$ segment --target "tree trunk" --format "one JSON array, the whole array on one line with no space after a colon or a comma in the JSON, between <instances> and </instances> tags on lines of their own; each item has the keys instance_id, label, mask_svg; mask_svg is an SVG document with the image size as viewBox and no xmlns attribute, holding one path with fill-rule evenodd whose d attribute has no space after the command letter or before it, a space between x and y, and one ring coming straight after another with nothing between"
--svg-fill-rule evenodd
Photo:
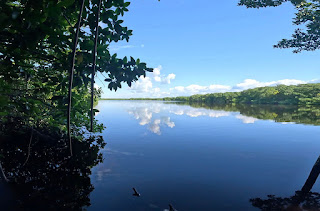
<instances>
[{"instance_id":1,"label":"tree trunk","mask_svg":"<svg viewBox=\"0 0 320 211\"><path fill-rule=\"evenodd\" d=\"M319 175L320 171L320 156L319 156L312 169L309 175L309 176L301 190L301 191L306 193L310 191L311 191L311 190L317 179Z\"/></svg>"},{"instance_id":2,"label":"tree trunk","mask_svg":"<svg viewBox=\"0 0 320 211\"><path fill-rule=\"evenodd\" d=\"M72 150L71 131L70 125L71 123L71 112L72 94L73 79L75 60L76 50L78 42L79 30L80 30L82 14L84 6L84 0L82 0L80 11L78 19L77 27L75 36L74 40L74 44L73 48L71 66L69 76L69 81L68 100L68 107L67 114L68 112L67 121L67 126L70 151L71 157L72 155Z\"/></svg>"},{"instance_id":3,"label":"tree trunk","mask_svg":"<svg viewBox=\"0 0 320 211\"><path fill-rule=\"evenodd\" d=\"M93 132L93 124L94 114L93 110L94 98L94 85L95 81L94 80L96 68L96 60L97 50L98 34L99 24L100 14L101 0L99 0L98 4L98 8L96 16L96 26L95 37L93 53L93 65L92 69L91 86L91 124L90 131Z\"/></svg>"}]
</instances>

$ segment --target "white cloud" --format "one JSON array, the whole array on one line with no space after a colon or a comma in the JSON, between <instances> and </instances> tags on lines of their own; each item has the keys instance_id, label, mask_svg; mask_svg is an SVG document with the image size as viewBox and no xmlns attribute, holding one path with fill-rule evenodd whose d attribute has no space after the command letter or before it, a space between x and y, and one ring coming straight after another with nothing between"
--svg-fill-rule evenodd
<instances>
[{"instance_id":1,"label":"white cloud","mask_svg":"<svg viewBox=\"0 0 320 211\"><path fill-rule=\"evenodd\" d=\"M155 81L160 82L161 82L161 78L159 76L155 76L154 79Z\"/></svg>"},{"instance_id":2,"label":"white cloud","mask_svg":"<svg viewBox=\"0 0 320 211\"><path fill-rule=\"evenodd\" d=\"M173 96L185 96L197 94L217 93L230 92L236 92L259 87L271 86L282 85L294 85L310 83L316 83L320 82L318 79L314 79L309 81L305 81L293 79L287 79L279 80L275 81L265 82L258 81L254 79L245 79L244 81L233 86L214 84L207 86L203 86L195 84L194 84L187 86L177 86L173 88L170 88L171 94Z\"/></svg>"},{"instance_id":3,"label":"white cloud","mask_svg":"<svg viewBox=\"0 0 320 211\"><path fill-rule=\"evenodd\" d=\"M233 88L236 89L243 90L247 89L254 88L261 86L267 86L271 84L269 83L263 83L256 80L250 79L245 79L244 82L238 84Z\"/></svg>"},{"instance_id":4,"label":"white cloud","mask_svg":"<svg viewBox=\"0 0 320 211\"><path fill-rule=\"evenodd\" d=\"M281 84L289 86L287 85L295 85L309 83L306 81L291 79L283 79L285 80L281 80L275 81L273 85L277 85Z\"/></svg>"},{"instance_id":5,"label":"white cloud","mask_svg":"<svg viewBox=\"0 0 320 211\"><path fill-rule=\"evenodd\" d=\"M176 89L174 90L176 90L180 92L184 92L185 91L185 87L181 86L178 86L170 90Z\"/></svg>"},{"instance_id":6,"label":"white cloud","mask_svg":"<svg viewBox=\"0 0 320 211\"><path fill-rule=\"evenodd\" d=\"M160 74L162 67L160 64L158 67L153 69L153 73L152 71L154 77L160 76L161 72Z\"/></svg>"},{"instance_id":7,"label":"white cloud","mask_svg":"<svg viewBox=\"0 0 320 211\"><path fill-rule=\"evenodd\" d=\"M97 89L101 88L98 84L94 83L94 88Z\"/></svg>"},{"instance_id":8,"label":"white cloud","mask_svg":"<svg viewBox=\"0 0 320 211\"><path fill-rule=\"evenodd\" d=\"M274 81L270 81L264 82L253 79L247 79L233 86L220 84L201 85L197 84L193 84L186 86L176 86L171 88L160 86L160 84L170 84L176 77L175 73L171 73L167 75L162 74L163 67L160 65L154 69L152 73L147 73L147 77L140 77L138 81L134 83L130 89L136 95L133 97L159 97L188 96L196 94L220 93L229 92L237 92L245 90L259 87L272 86L281 85L279 84L288 85L295 85L309 83L319 83L320 81L319 79L315 79L307 81L300 80L294 79L285 79Z\"/></svg>"},{"instance_id":9,"label":"white cloud","mask_svg":"<svg viewBox=\"0 0 320 211\"><path fill-rule=\"evenodd\" d=\"M232 88L230 86L222 85L210 85L209 88L210 91L217 91L220 90L218 91L226 90L224 91L228 91Z\"/></svg>"},{"instance_id":10,"label":"white cloud","mask_svg":"<svg viewBox=\"0 0 320 211\"><path fill-rule=\"evenodd\" d=\"M171 88L171 91L183 92L188 95L197 94L204 94L209 93L224 92L232 90L230 86L220 85L212 84L214 85L204 86L193 84L191 85L185 87L181 86L176 86L178 87Z\"/></svg>"},{"instance_id":11,"label":"white cloud","mask_svg":"<svg viewBox=\"0 0 320 211\"><path fill-rule=\"evenodd\" d=\"M234 90L238 90L240 91L244 90L249 89L260 87L269 86L274 86L282 84L283 85L295 85L308 83L309 82L300 80L292 79L285 79L276 81L266 82L262 82L252 79L245 79L244 82L240 83L233 87Z\"/></svg>"},{"instance_id":12,"label":"white cloud","mask_svg":"<svg viewBox=\"0 0 320 211\"><path fill-rule=\"evenodd\" d=\"M108 49L111 51L118 51L122 49L134 48L136 46L130 45L124 45L122 46L112 46Z\"/></svg>"},{"instance_id":13,"label":"white cloud","mask_svg":"<svg viewBox=\"0 0 320 211\"><path fill-rule=\"evenodd\" d=\"M157 93L161 91L161 89L157 87L158 88L154 88L154 92Z\"/></svg>"},{"instance_id":14,"label":"white cloud","mask_svg":"<svg viewBox=\"0 0 320 211\"><path fill-rule=\"evenodd\" d=\"M194 84L187 86L186 89L188 92L195 93L204 91L208 88L207 87Z\"/></svg>"},{"instance_id":15,"label":"white cloud","mask_svg":"<svg viewBox=\"0 0 320 211\"><path fill-rule=\"evenodd\" d=\"M164 84L170 84L171 80L175 79L176 75L172 73L166 76L161 74L162 67L160 64L158 67L154 69L152 73L147 73L147 77L145 77L141 76L135 83L133 83L131 88L128 89L137 95L133 96L136 97L158 97L169 96L170 94L171 93L163 91L158 87L153 88L154 82L158 82ZM139 95L136 94L140 93Z\"/></svg>"},{"instance_id":16,"label":"white cloud","mask_svg":"<svg viewBox=\"0 0 320 211\"><path fill-rule=\"evenodd\" d=\"M314 80L310 80L309 83L320 83L320 79L312 79Z\"/></svg>"},{"instance_id":17,"label":"white cloud","mask_svg":"<svg viewBox=\"0 0 320 211\"><path fill-rule=\"evenodd\" d=\"M175 77L175 74L172 73L170 74L166 77L163 78L161 82L165 84L170 84L171 82L171 80L175 79L176 75Z\"/></svg>"},{"instance_id":18,"label":"white cloud","mask_svg":"<svg viewBox=\"0 0 320 211\"><path fill-rule=\"evenodd\" d=\"M132 91L140 93L143 92L150 92L152 89L153 85L150 77L146 77L140 76L140 78L132 85L131 90L134 90Z\"/></svg>"},{"instance_id":19,"label":"white cloud","mask_svg":"<svg viewBox=\"0 0 320 211\"><path fill-rule=\"evenodd\" d=\"M176 76L176 75L172 73L166 76L167 75L162 75L161 73L162 67L160 64L159 66L153 69L153 77L154 81L163 83L164 84L170 84L172 79L173 80L174 80Z\"/></svg>"}]
</instances>

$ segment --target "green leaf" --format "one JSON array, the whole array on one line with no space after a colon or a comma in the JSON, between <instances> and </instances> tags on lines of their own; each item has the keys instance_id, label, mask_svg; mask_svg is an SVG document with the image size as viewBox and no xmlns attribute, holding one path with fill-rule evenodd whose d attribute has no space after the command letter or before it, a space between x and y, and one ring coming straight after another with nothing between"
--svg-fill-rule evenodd
<instances>
[{"instance_id":1,"label":"green leaf","mask_svg":"<svg viewBox=\"0 0 320 211\"><path fill-rule=\"evenodd\" d=\"M73 4L74 2L74 0L64 0L60 2L57 4L59 7L67 7Z\"/></svg>"}]
</instances>

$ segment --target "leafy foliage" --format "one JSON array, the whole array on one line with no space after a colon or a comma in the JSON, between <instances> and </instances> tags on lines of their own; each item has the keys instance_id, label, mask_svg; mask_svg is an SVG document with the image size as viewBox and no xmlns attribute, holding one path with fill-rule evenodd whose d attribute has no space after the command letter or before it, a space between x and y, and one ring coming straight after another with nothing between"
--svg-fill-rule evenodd
<instances>
[{"instance_id":1,"label":"leafy foliage","mask_svg":"<svg viewBox=\"0 0 320 211\"><path fill-rule=\"evenodd\" d=\"M26 130L31 127L40 128L55 128L60 131L66 131L68 79L72 54L74 36L79 14L80 2L72 0L44 0L40 1L28 0L5 0L0 2L0 118L0 125L7 125L11 122L21 122L16 125L24 126ZM108 49L110 43L123 40L128 41L133 32L123 25L121 18L128 9L130 3L123 0L103 0L101 4L97 51L97 72L106 75L109 90L116 90L122 87L122 83L127 83L129 86L141 76L145 76L145 71L153 71L138 59L117 58L116 54L111 55ZM78 45L76 51L76 59L72 92L72 108L71 112L72 130L77 130L82 127L88 128L90 121L90 76L92 68L92 58L97 10L97 0L85 0ZM103 127L94 121L94 132L102 131ZM95 89L94 94L95 101L100 97L101 90Z\"/></svg>"},{"instance_id":2,"label":"leafy foliage","mask_svg":"<svg viewBox=\"0 0 320 211\"><path fill-rule=\"evenodd\" d=\"M273 47L280 48L294 48L293 52L298 53L305 50L308 51L312 51L320 49L320 1L316 0L241 0L238 5L244 5L249 8L253 8L268 7L268 6L275 7L280 5L285 2L291 2L295 7L297 11L295 15L296 15L293 21L293 24L298 25L303 25L303 29L299 28L295 30L293 35L291 39L283 39L276 45Z\"/></svg>"}]
</instances>

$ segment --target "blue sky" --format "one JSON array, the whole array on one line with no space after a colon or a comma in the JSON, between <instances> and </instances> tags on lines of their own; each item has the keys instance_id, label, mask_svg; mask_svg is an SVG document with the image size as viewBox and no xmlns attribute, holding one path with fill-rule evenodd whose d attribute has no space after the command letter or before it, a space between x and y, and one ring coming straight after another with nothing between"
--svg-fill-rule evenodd
<instances>
[{"instance_id":1,"label":"blue sky","mask_svg":"<svg viewBox=\"0 0 320 211\"><path fill-rule=\"evenodd\" d=\"M251 9L237 6L237 0L227 0L223 1L211 0L192 1L186 0L134 0L129 7L129 11L123 18L124 24L134 31L129 43L119 42L110 46L110 52L118 54L118 57L131 56L147 63L149 67L156 68L154 73L148 73L147 77L140 80L130 88L126 85L116 92L108 90L102 83L103 77L99 76L101 80L96 80L97 85L103 88L103 97L110 98L182 96L201 93L236 91L259 86L282 84L294 84L317 81L319 79L320 59L320 51L310 52L304 52L297 54L292 53L292 49L274 49L273 45L283 38L289 38L296 27L291 23L295 11L290 2L275 8Z\"/></svg>"}]
</instances>

